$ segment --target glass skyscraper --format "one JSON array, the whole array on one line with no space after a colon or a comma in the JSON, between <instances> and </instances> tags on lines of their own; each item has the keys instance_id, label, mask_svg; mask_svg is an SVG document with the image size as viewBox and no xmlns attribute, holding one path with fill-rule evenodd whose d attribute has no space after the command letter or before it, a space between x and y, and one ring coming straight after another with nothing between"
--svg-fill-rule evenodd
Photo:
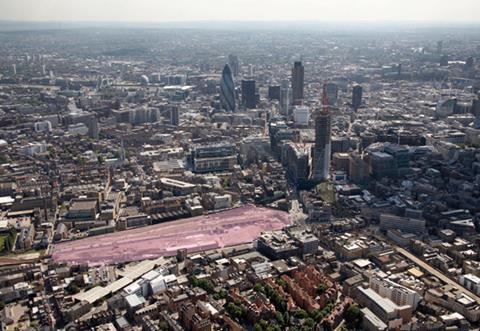
<instances>
[{"instance_id":1,"label":"glass skyscraper","mask_svg":"<svg viewBox=\"0 0 480 331\"><path fill-rule=\"evenodd\" d=\"M233 76L230 66L226 64L223 70L221 79L220 84L220 100L221 108L227 111L235 111L235 87L234 83Z\"/></svg>"}]
</instances>

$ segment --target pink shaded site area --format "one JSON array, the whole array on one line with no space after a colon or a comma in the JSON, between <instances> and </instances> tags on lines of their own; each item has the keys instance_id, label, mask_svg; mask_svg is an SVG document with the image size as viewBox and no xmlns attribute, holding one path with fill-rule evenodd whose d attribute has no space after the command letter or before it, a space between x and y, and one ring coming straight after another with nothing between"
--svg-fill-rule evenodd
<instances>
[{"instance_id":1,"label":"pink shaded site area","mask_svg":"<svg viewBox=\"0 0 480 331\"><path fill-rule=\"evenodd\" d=\"M175 221L119 232L62 243L55 245L52 257L55 261L62 261L73 264L87 264L91 266L109 264L157 258L161 256L175 256L178 249L186 248L189 253L219 248L252 242L262 232L281 229L293 223L290 215L286 212L250 205L246 205L241 207L218 213Z\"/></svg>"}]
</instances>

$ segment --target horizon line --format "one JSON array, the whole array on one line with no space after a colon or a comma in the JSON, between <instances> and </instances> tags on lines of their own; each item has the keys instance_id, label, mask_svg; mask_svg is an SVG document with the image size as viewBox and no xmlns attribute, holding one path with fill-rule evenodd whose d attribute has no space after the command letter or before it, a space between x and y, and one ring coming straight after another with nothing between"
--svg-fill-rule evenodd
<instances>
[{"instance_id":1,"label":"horizon line","mask_svg":"<svg viewBox=\"0 0 480 331\"><path fill-rule=\"evenodd\" d=\"M244 20L242 19L233 20L227 19L207 19L185 20L152 21L148 20L87 20L34 20L12 19L0 19L0 23L80 23L84 24L95 23L115 23L122 24L126 23L133 24L169 24L186 23L190 24L195 23L280 23L287 22L291 23L328 24L336 23L349 24L365 23L382 24L391 24L414 23L448 25L452 24L459 25L480 25L480 21L471 21L451 20L447 21L443 20L424 20L416 19L394 20L376 20L364 19L352 20L332 19L314 20L292 19L269 20L261 19Z\"/></svg>"}]
</instances>

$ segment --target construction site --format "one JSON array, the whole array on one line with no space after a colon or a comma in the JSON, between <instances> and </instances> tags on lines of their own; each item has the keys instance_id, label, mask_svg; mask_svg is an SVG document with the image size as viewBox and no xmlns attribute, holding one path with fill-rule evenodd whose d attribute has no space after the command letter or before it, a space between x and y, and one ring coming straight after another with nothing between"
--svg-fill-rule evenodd
<instances>
[{"instance_id":1,"label":"construction site","mask_svg":"<svg viewBox=\"0 0 480 331\"><path fill-rule=\"evenodd\" d=\"M91 266L121 263L175 255L179 249L186 249L189 253L225 247L251 242L257 238L261 232L281 229L292 224L291 216L286 212L250 205L246 205L241 207L221 212L145 227L73 241L65 242L55 245L52 256L55 261L64 262L71 264L87 264Z\"/></svg>"}]
</instances>

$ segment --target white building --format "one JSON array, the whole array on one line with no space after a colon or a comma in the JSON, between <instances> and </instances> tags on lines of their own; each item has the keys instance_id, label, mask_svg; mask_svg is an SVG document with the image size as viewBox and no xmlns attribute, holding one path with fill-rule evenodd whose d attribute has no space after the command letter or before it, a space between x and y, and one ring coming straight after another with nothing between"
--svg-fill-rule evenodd
<instances>
[{"instance_id":1,"label":"white building","mask_svg":"<svg viewBox=\"0 0 480 331\"><path fill-rule=\"evenodd\" d=\"M39 121L41 122L37 122L34 124L34 128L36 132L51 132L52 130L52 125L50 121Z\"/></svg>"},{"instance_id":2,"label":"white building","mask_svg":"<svg viewBox=\"0 0 480 331\"><path fill-rule=\"evenodd\" d=\"M304 106L296 106L293 111L294 120L295 124L300 125L308 125L310 117L310 112L308 107Z\"/></svg>"},{"instance_id":3,"label":"white building","mask_svg":"<svg viewBox=\"0 0 480 331\"><path fill-rule=\"evenodd\" d=\"M391 301L400 306L410 305L415 311L422 298L417 292L410 289L404 286L398 284L388 279L386 279L376 276L372 276L370 279L370 288L371 288L382 297L390 299Z\"/></svg>"},{"instance_id":4,"label":"white building","mask_svg":"<svg viewBox=\"0 0 480 331\"><path fill-rule=\"evenodd\" d=\"M480 294L480 277L476 276L472 274L464 274L466 275L462 275L459 279L460 284L466 288L477 294Z\"/></svg>"},{"instance_id":5,"label":"white building","mask_svg":"<svg viewBox=\"0 0 480 331\"><path fill-rule=\"evenodd\" d=\"M36 155L37 154L45 153L47 149L47 145L44 143L28 143L30 144L20 147L19 152L25 155L32 156Z\"/></svg>"}]
</instances>

